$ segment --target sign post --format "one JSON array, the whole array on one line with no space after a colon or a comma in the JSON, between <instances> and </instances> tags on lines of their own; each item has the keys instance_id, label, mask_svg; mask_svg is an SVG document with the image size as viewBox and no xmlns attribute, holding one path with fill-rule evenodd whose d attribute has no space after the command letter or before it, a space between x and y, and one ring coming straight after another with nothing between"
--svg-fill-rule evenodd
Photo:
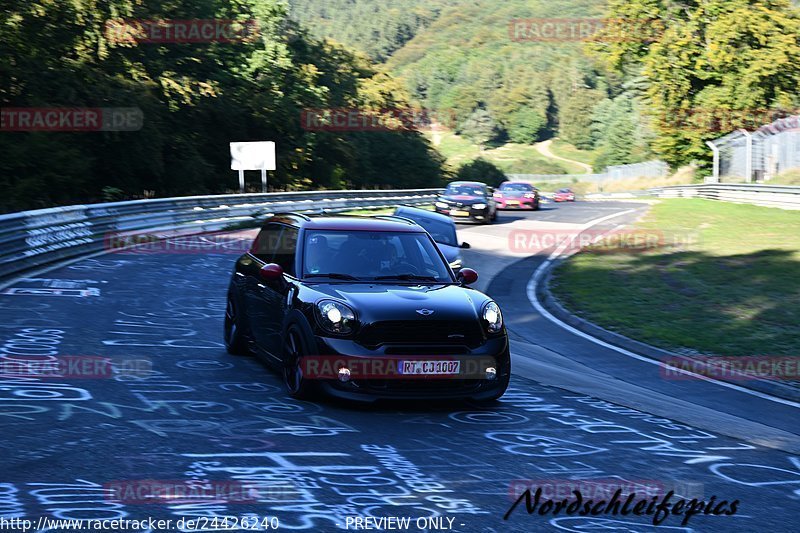
<instances>
[{"instance_id":1,"label":"sign post","mask_svg":"<svg viewBox=\"0 0 800 533\"><path fill-rule=\"evenodd\" d=\"M262 192L267 192L267 170L276 170L276 165L275 142L271 141L260 141L256 142L230 142L231 164L231 169L239 171L239 184L240 192L244 193L245 188L244 175L244 170L261 170L262 180Z\"/></svg>"}]
</instances>

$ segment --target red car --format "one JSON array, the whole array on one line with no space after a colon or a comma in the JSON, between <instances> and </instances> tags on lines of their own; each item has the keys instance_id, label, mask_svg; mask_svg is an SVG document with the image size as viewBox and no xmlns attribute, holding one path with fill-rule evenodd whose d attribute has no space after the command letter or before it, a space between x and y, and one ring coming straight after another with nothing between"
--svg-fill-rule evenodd
<instances>
[{"instance_id":1,"label":"red car","mask_svg":"<svg viewBox=\"0 0 800 533\"><path fill-rule=\"evenodd\" d=\"M575 201L575 193L570 189L566 188L564 189L560 189L554 194L553 199L556 202L562 202L566 201L573 202Z\"/></svg>"},{"instance_id":2,"label":"red car","mask_svg":"<svg viewBox=\"0 0 800 533\"><path fill-rule=\"evenodd\" d=\"M528 183L522 182L503 182L494 193L494 198L497 204L497 209L527 209L538 210L540 202L539 192L535 187Z\"/></svg>"}]
</instances>

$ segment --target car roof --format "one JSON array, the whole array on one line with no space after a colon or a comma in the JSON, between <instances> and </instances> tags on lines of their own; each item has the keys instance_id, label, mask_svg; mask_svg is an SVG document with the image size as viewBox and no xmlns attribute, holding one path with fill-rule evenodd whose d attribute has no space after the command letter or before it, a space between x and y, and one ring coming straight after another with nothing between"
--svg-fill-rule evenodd
<instances>
[{"instance_id":1,"label":"car roof","mask_svg":"<svg viewBox=\"0 0 800 533\"><path fill-rule=\"evenodd\" d=\"M395 214L399 216L412 216L442 221L450 224L455 225L454 221L448 216L431 211L408 206L401 206L396 209Z\"/></svg>"},{"instance_id":2,"label":"car roof","mask_svg":"<svg viewBox=\"0 0 800 533\"><path fill-rule=\"evenodd\" d=\"M425 231L413 221L398 218L384 217L348 216L344 215L332 216L314 216L310 217L292 214L280 214L266 220L265 224L272 222L279 222L313 230L348 231L378 231L420 233Z\"/></svg>"}]
</instances>

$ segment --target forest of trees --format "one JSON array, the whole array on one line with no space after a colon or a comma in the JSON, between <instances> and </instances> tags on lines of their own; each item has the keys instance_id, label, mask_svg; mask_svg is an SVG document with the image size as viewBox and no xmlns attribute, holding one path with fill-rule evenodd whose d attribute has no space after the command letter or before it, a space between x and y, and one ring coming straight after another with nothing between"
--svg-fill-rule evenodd
<instances>
[{"instance_id":1,"label":"forest of trees","mask_svg":"<svg viewBox=\"0 0 800 533\"><path fill-rule=\"evenodd\" d=\"M479 144L511 142L532 143L557 136L579 148L597 151L596 169L659 157L674 166L694 163L704 167L711 157L703 142L747 125L748 112L758 112L762 118L798 110L800 32L798 10L789 0L503 0L372 1L368 0L290 0L295 16L314 31L362 50L377 61L383 61L423 106L456 114L457 132ZM514 39L512 20L574 20L591 19L604 21L608 28L587 42ZM406 5L403 29L397 27L396 11Z\"/></svg>"},{"instance_id":2,"label":"forest of trees","mask_svg":"<svg viewBox=\"0 0 800 533\"><path fill-rule=\"evenodd\" d=\"M459 170L450 168L424 135L417 131L308 131L299 120L304 110L334 108L383 109L425 108L454 120L447 126L476 145L530 144L556 136L580 149L594 151L596 169L659 157L675 167L687 164L708 165L711 156L703 141L752 125L752 111L762 119L800 108L800 16L789 0L331 0L212 0L47 2L40 0L8 0L3 4L0 31L0 104L3 108L124 107L141 109L144 124L140 131L50 132L0 131L0 210L5 211L92 201L233 191L237 176L229 168L228 142L236 140L276 140L279 166L269 182L276 189L436 186L455 175L474 175L486 162ZM109 40L106 24L117 19L152 20L227 19L258 22L256 38L240 42L150 43ZM517 39L511 21L532 19L616 20L590 42Z\"/></svg>"},{"instance_id":3,"label":"forest of trees","mask_svg":"<svg viewBox=\"0 0 800 533\"><path fill-rule=\"evenodd\" d=\"M388 108L409 106L407 92L362 55L310 36L287 16L287 5L277 0L187 0L143 3L133 0L58 2L11 0L3 4L0 31L0 104L3 108L128 107L142 110L143 126L139 131L54 132L0 131L0 210L5 211L126 198L229 192L236 189L237 175L230 170L229 141L277 140L278 170L271 175L270 184L277 188L400 188L437 186L444 178L443 159L420 133L413 131L344 132L303 130L300 113L307 108ZM232 19L257 22L256 38L240 42L174 43L138 43L109 38L106 22L121 19L141 20Z\"/></svg>"}]
</instances>

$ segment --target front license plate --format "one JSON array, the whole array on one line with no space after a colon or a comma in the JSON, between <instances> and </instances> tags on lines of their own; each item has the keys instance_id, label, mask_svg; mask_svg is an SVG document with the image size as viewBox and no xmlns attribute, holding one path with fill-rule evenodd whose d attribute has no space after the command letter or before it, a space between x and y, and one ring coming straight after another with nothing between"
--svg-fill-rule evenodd
<instances>
[{"instance_id":1,"label":"front license plate","mask_svg":"<svg viewBox=\"0 0 800 533\"><path fill-rule=\"evenodd\" d=\"M521 203L519 201L511 200L506 202L508 203L506 204L511 205L517 206Z\"/></svg>"},{"instance_id":2,"label":"front license plate","mask_svg":"<svg viewBox=\"0 0 800 533\"><path fill-rule=\"evenodd\" d=\"M469 216L469 214L467 211L459 210L452 210L450 214L454 216Z\"/></svg>"},{"instance_id":3,"label":"front license plate","mask_svg":"<svg viewBox=\"0 0 800 533\"><path fill-rule=\"evenodd\" d=\"M460 361L451 361L401 361L400 367L402 375L457 375L460 371Z\"/></svg>"}]
</instances>

